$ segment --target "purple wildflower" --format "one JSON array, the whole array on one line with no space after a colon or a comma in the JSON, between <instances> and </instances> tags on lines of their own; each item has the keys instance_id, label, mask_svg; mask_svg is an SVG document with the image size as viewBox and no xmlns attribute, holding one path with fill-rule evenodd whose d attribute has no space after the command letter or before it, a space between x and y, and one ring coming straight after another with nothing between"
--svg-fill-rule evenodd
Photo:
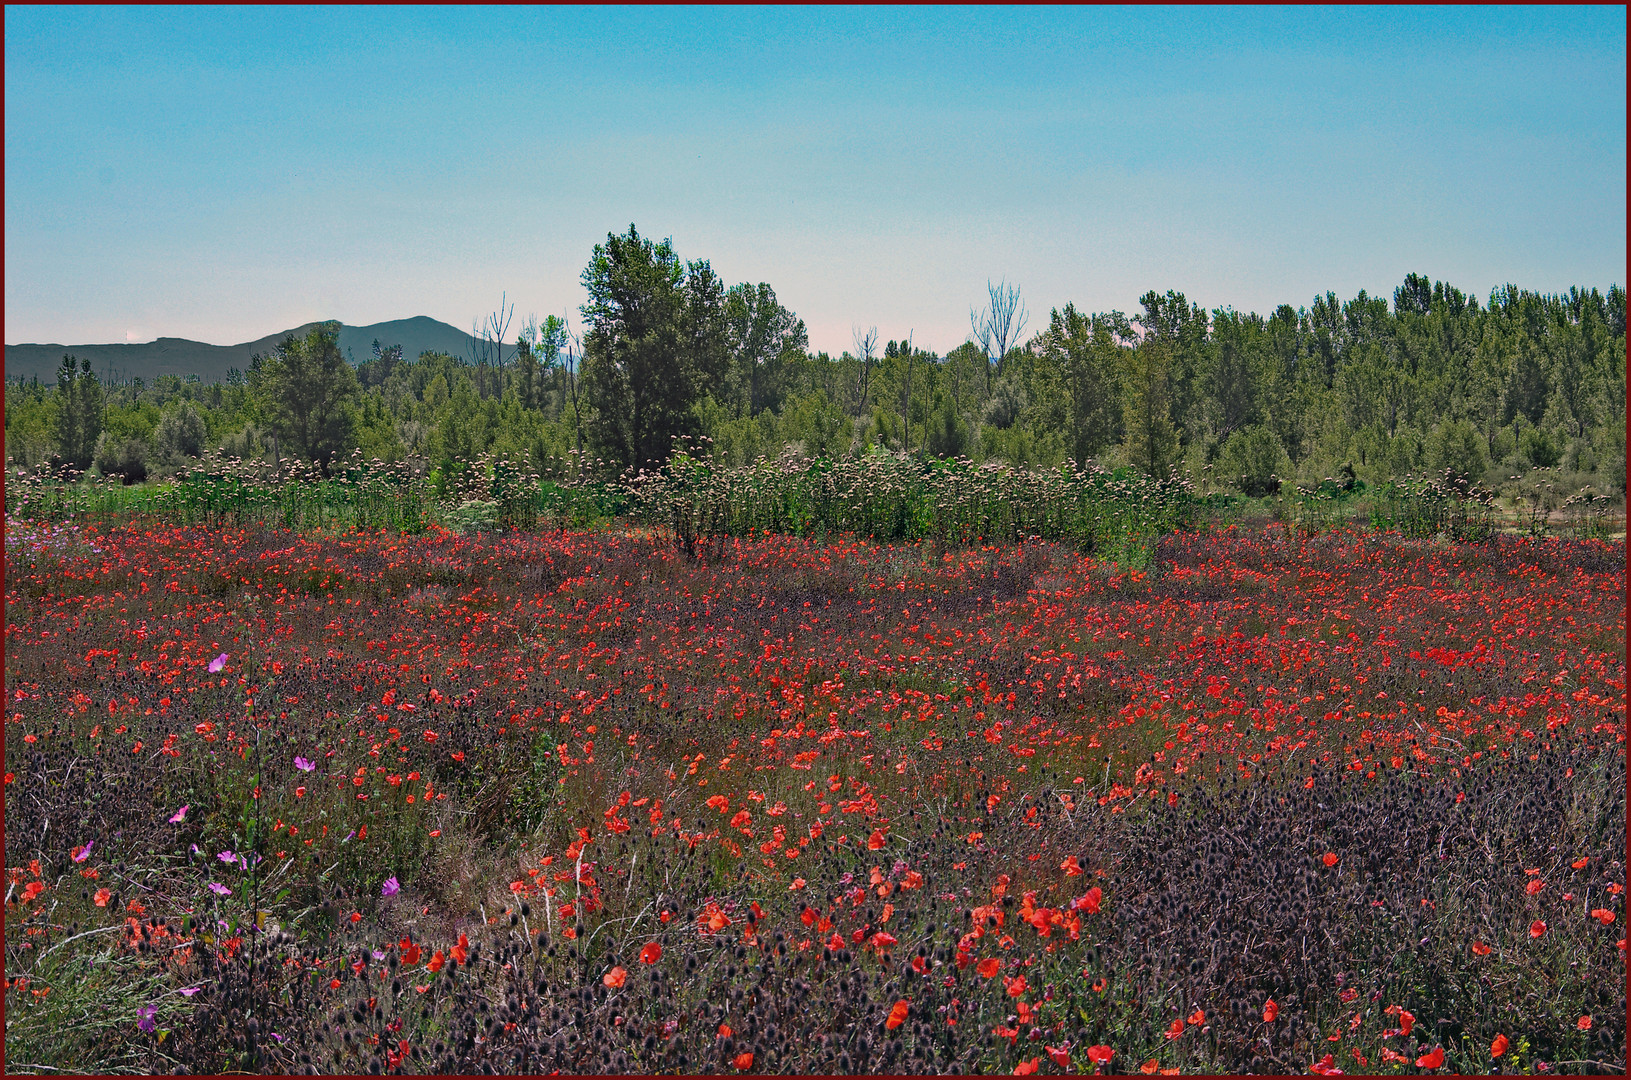
<instances>
[{"instance_id":1,"label":"purple wildflower","mask_svg":"<svg viewBox=\"0 0 1631 1080\"><path fill-rule=\"evenodd\" d=\"M75 850L71 856L73 862L80 863L86 861L94 847L95 840L88 842L81 848Z\"/></svg>"},{"instance_id":2,"label":"purple wildflower","mask_svg":"<svg viewBox=\"0 0 1631 1080\"><path fill-rule=\"evenodd\" d=\"M218 895L223 896L231 895L232 891L229 887L219 883L211 882L208 887Z\"/></svg>"},{"instance_id":3,"label":"purple wildflower","mask_svg":"<svg viewBox=\"0 0 1631 1080\"><path fill-rule=\"evenodd\" d=\"M180 823L184 820L189 809L189 805L184 804L177 812L168 819L169 823L173 824Z\"/></svg>"},{"instance_id":4,"label":"purple wildflower","mask_svg":"<svg viewBox=\"0 0 1631 1080\"><path fill-rule=\"evenodd\" d=\"M214 674L219 672L225 667L228 660L228 654L223 653L209 663L208 669L209 673Z\"/></svg>"},{"instance_id":5,"label":"purple wildflower","mask_svg":"<svg viewBox=\"0 0 1631 1080\"><path fill-rule=\"evenodd\" d=\"M296 756L294 760L294 764L297 769L304 772L311 772L315 767L315 763L300 756Z\"/></svg>"},{"instance_id":6,"label":"purple wildflower","mask_svg":"<svg viewBox=\"0 0 1631 1080\"><path fill-rule=\"evenodd\" d=\"M152 1033L156 1028L156 1015L157 1009L156 1005L150 1004L138 1009L139 1018L137 1025L138 1029L144 1033Z\"/></svg>"},{"instance_id":7,"label":"purple wildflower","mask_svg":"<svg viewBox=\"0 0 1631 1080\"><path fill-rule=\"evenodd\" d=\"M382 888L382 897L389 897L396 894L400 889L400 885L397 878L393 875L384 882Z\"/></svg>"}]
</instances>

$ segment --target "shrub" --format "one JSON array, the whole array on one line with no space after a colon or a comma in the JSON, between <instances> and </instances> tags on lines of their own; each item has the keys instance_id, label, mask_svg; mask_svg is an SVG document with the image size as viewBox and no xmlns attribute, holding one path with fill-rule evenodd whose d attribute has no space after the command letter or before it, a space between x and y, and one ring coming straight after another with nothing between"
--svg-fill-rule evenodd
<instances>
[{"instance_id":1,"label":"shrub","mask_svg":"<svg viewBox=\"0 0 1631 1080\"><path fill-rule=\"evenodd\" d=\"M132 485L146 479L148 473L149 449L143 441L133 436L116 437L104 432L98 439L95 450L94 464L106 476L120 475L125 485Z\"/></svg>"},{"instance_id":2,"label":"shrub","mask_svg":"<svg viewBox=\"0 0 1631 1080\"><path fill-rule=\"evenodd\" d=\"M159 422L153 434L153 449L159 458L167 464L180 464L183 459L200 457L204 454L208 433L204 420L190 402L183 401L178 408L168 413Z\"/></svg>"},{"instance_id":3,"label":"shrub","mask_svg":"<svg viewBox=\"0 0 1631 1080\"><path fill-rule=\"evenodd\" d=\"M1532 428L1524 432L1520 440L1520 447L1524 455L1533 466L1543 468L1550 468L1560 463L1563 452L1563 445L1556 437L1543 428Z\"/></svg>"},{"instance_id":4,"label":"shrub","mask_svg":"<svg viewBox=\"0 0 1631 1080\"><path fill-rule=\"evenodd\" d=\"M1255 425L1236 431L1225 443L1219 457L1220 477L1234 484L1247 496L1257 497L1275 494L1280 488L1280 475L1290 469L1289 460L1277 437L1266 427Z\"/></svg>"},{"instance_id":5,"label":"shrub","mask_svg":"<svg viewBox=\"0 0 1631 1080\"><path fill-rule=\"evenodd\" d=\"M1464 487L1481 480L1490 466L1482 435L1466 420L1457 420L1442 424L1434 429L1428 440L1428 457L1431 468L1440 475L1447 473L1452 482Z\"/></svg>"}]
</instances>

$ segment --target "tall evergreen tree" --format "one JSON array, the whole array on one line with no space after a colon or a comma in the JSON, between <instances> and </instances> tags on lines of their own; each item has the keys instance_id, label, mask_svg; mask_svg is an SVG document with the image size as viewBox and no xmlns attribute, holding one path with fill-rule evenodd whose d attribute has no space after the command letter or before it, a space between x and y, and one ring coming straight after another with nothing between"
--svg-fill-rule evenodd
<instances>
[{"instance_id":1,"label":"tall evergreen tree","mask_svg":"<svg viewBox=\"0 0 1631 1080\"><path fill-rule=\"evenodd\" d=\"M270 358L254 357L249 376L272 430L294 455L313 461L326 470L335 458L351 449L353 417L349 407L358 390L356 373L341 353L338 343L340 323L330 322L313 327L304 338L287 337Z\"/></svg>"},{"instance_id":2,"label":"tall evergreen tree","mask_svg":"<svg viewBox=\"0 0 1631 1080\"><path fill-rule=\"evenodd\" d=\"M58 407L55 434L61 461L79 470L86 470L92 464L98 439L103 431L105 400L103 390L89 359L78 360L77 365L74 357L65 355L57 373Z\"/></svg>"},{"instance_id":3,"label":"tall evergreen tree","mask_svg":"<svg viewBox=\"0 0 1631 1080\"><path fill-rule=\"evenodd\" d=\"M584 340L583 387L594 413L589 432L600 450L624 466L651 467L667 461L675 435L692 434L697 427L692 405L721 377L727 359L723 315L724 291L706 260L682 265L669 240L656 243L639 236L633 224L625 236L609 234L604 245L597 245L582 278L590 300L581 308L589 327Z\"/></svg>"},{"instance_id":4,"label":"tall evergreen tree","mask_svg":"<svg viewBox=\"0 0 1631 1080\"><path fill-rule=\"evenodd\" d=\"M1173 345L1169 338L1155 336L1127 352L1124 409L1128 459L1152 476L1164 476L1180 450L1177 432L1170 418L1170 373Z\"/></svg>"}]
</instances>

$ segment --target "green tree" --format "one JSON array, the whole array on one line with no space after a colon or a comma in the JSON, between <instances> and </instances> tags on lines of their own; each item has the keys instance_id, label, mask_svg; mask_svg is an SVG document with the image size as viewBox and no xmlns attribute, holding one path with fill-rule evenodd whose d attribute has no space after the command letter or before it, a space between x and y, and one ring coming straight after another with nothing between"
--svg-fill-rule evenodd
<instances>
[{"instance_id":1,"label":"green tree","mask_svg":"<svg viewBox=\"0 0 1631 1080\"><path fill-rule=\"evenodd\" d=\"M1261 421L1260 385L1263 380L1261 369L1266 366L1263 323L1256 315L1243 316L1234 311L1220 308L1214 313L1209 387L1214 405L1216 435L1225 440L1234 432Z\"/></svg>"},{"instance_id":2,"label":"green tree","mask_svg":"<svg viewBox=\"0 0 1631 1080\"><path fill-rule=\"evenodd\" d=\"M1253 425L1234 432L1224 444L1218 460L1219 478L1236 485L1245 494L1253 498L1274 494L1279 490L1283 473L1289 465L1289 460L1280 442L1268 427Z\"/></svg>"},{"instance_id":3,"label":"green tree","mask_svg":"<svg viewBox=\"0 0 1631 1080\"><path fill-rule=\"evenodd\" d=\"M257 356L252 361L249 379L272 430L293 454L318 463L325 471L335 457L351 449L353 414L348 406L359 389L355 373L338 348L339 322L316 325L302 340L290 335L269 358Z\"/></svg>"},{"instance_id":4,"label":"green tree","mask_svg":"<svg viewBox=\"0 0 1631 1080\"><path fill-rule=\"evenodd\" d=\"M726 361L722 286L705 260L682 265L668 240L657 243L639 236L632 223L626 237L609 233L605 244L597 246L581 278L590 298L581 310L589 326L584 338L583 388L594 414L588 431L603 453L624 466L655 466L667 461L675 435L692 434L697 425L692 405L721 377Z\"/></svg>"},{"instance_id":5,"label":"green tree","mask_svg":"<svg viewBox=\"0 0 1631 1080\"><path fill-rule=\"evenodd\" d=\"M1205 375L1208 363L1206 354L1210 327L1207 310L1188 301L1182 292L1169 291L1163 296L1151 290L1139 299L1146 312L1138 321L1145 335L1165 343L1164 382L1169 418L1181 445L1185 444L1201 422L1207 389Z\"/></svg>"},{"instance_id":6,"label":"green tree","mask_svg":"<svg viewBox=\"0 0 1631 1080\"><path fill-rule=\"evenodd\" d=\"M516 389L521 406L525 409L540 409L544 406L547 384L551 374L562 370L559 364L560 355L571 339L565 318L549 315L540 325L535 318L530 318L517 337Z\"/></svg>"},{"instance_id":7,"label":"green tree","mask_svg":"<svg viewBox=\"0 0 1631 1080\"><path fill-rule=\"evenodd\" d=\"M1170 418L1171 401L1170 376L1173 345L1168 337L1151 337L1127 352L1125 378L1124 420L1128 459L1152 476L1163 476L1179 451L1177 432Z\"/></svg>"},{"instance_id":8,"label":"green tree","mask_svg":"<svg viewBox=\"0 0 1631 1080\"><path fill-rule=\"evenodd\" d=\"M178 407L171 410L159 421L153 433L152 448L164 464L180 464L184 459L203 457L208 436L208 430L204 419L192 402L183 400Z\"/></svg>"},{"instance_id":9,"label":"green tree","mask_svg":"<svg viewBox=\"0 0 1631 1080\"><path fill-rule=\"evenodd\" d=\"M89 360L84 358L76 363L74 357L65 355L57 374L58 409L54 431L61 461L83 471L92 464L104 421L105 396Z\"/></svg>"},{"instance_id":10,"label":"green tree","mask_svg":"<svg viewBox=\"0 0 1631 1080\"><path fill-rule=\"evenodd\" d=\"M1455 420L1438 425L1430 435L1427 442L1427 453L1429 465L1435 472L1446 476L1454 484L1462 488L1481 482L1489 466L1485 440L1469 421Z\"/></svg>"},{"instance_id":11,"label":"green tree","mask_svg":"<svg viewBox=\"0 0 1631 1080\"><path fill-rule=\"evenodd\" d=\"M926 438L926 448L929 454L938 457L953 458L965 455L970 445L968 429L958 412L954 398L948 391L939 394L940 404L930 418Z\"/></svg>"},{"instance_id":12,"label":"green tree","mask_svg":"<svg viewBox=\"0 0 1631 1080\"><path fill-rule=\"evenodd\" d=\"M1076 462L1085 462L1116 441L1123 418L1121 355L1107 319L1091 319L1067 303L1064 309L1051 311L1049 327L1039 336L1037 362L1041 384L1051 390L1057 387L1059 394L1043 393L1061 404L1069 451Z\"/></svg>"},{"instance_id":13,"label":"green tree","mask_svg":"<svg viewBox=\"0 0 1631 1080\"><path fill-rule=\"evenodd\" d=\"M766 409L780 410L785 372L789 361L803 356L808 347L808 336L804 322L780 304L773 289L766 282L755 285L744 283L733 287L726 293L723 314L726 343L730 356L730 396L734 401L736 416L755 415Z\"/></svg>"}]
</instances>

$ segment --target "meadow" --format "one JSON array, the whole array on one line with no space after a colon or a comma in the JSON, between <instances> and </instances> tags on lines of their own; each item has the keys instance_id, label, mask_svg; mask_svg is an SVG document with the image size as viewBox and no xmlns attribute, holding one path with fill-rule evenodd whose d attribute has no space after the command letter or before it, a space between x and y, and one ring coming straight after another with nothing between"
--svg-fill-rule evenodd
<instances>
[{"instance_id":1,"label":"meadow","mask_svg":"<svg viewBox=\"0 0 1631 1080\"><path fill-rule=\"evenodd\" d=\"M1150 493L1138 547L1110 549L1089 512L1025 519L1025 499L876 524L863 541L838 495L764 473L782 519L722 520L731 496L675 498L630 525L584 529L569 512L537 514L528 530L287 528L272 520L116 525L88 513L7 515L5 1056L9 1072L1093 1072L1625 1072L1624 545L1486 533L1478 543L1341 526L1195 525L1181 504Z\"/></svg>"}]
</instances>

